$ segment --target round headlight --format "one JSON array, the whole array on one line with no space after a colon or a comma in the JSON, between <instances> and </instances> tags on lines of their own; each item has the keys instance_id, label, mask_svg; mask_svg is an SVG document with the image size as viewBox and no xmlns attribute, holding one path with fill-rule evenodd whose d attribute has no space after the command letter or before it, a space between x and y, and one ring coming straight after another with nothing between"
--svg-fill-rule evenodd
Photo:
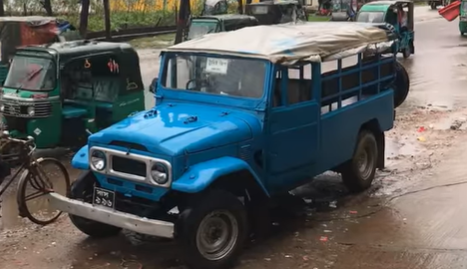
<instances>
[{"instance_id":1,"label":"round headlight","mask_svg":"<svg viewBox=\"0 0 467 269\"><path fill-rule=\"evenodd\" d=\"M35 112L34 107L28 107L27 110L28 115L30 116L34 116L35 114Z\"/></svg>"},{"instance_id":2,"label":"round headlight","mask_svg":"<svg viewBox=\"0 0 467 269\"><path fill-rule=\"evenodd\" d=\"M158 163L154 165L153 166L151 170L151 177L157 184L161 184L162 185L168 182L169 178L168 174L168 170L166 166L162 164Z\"/></svg>"},{"instance_id":3,"label":"round headlight","mask_svg":"<svg viewBox=\"0 0 467 269\"><path fill-rule=\"evenodd\" d=\"M0 112L4 112L5 108L6 107L2 104L1 106L0 104Z\"/></svg>"},{"instance_id":4,"label":"round headlight","mask_svg":"<svg viewBox=\"0 0 467 269\"><path fill-rule=\"evenodd\" d=\"M101 171L105 169L106 165L106 161L105 154L101 151L95 150L97 151L93 151L91 157L91 164L96 170Z\"/></svg>"}]
</instances>

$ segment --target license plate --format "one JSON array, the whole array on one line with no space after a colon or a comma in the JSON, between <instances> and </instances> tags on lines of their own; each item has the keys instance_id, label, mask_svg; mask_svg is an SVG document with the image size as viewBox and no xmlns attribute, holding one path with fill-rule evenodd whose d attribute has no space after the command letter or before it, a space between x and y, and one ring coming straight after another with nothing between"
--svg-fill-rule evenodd
<instances>
[{"instance_id":1,"label":"license plate","mask_svg":"<svg viewBox=\"0 0 467 269\"><path fill-rule=\"evenodd\" d=\"M93 203L94 205L98 205L110 208L114 208L115 206L115 192L96 187L95 189L94 187Z\"/></svg>"}]
</instances>

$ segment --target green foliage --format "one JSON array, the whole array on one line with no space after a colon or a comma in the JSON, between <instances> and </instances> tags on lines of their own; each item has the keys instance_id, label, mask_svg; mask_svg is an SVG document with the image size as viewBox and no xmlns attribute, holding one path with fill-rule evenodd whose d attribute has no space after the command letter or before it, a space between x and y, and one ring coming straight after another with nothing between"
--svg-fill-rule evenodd
<instances>
[{"instance_id":1,"label":"green foliage","mask_svg":"<svg viewBox=\"0 0 467 269\"><path fill-rule=\"evenodd\" d=\"M175 12L163 11L157 11L153 12L111 12L111 28L114 30L137 27L148 26L164 26L175 25ZM89 15L88 24L88 31L100 31L104 30L104 20L103 16L97 13ZM66 16L58 16L64 19L68 20L74 25L79 25L79 14L70 14Z\"/></svg>"},{"instance_id":2,"label":"green foliage","mask_svg":"<svg viewBox=\"0 0 467 269\"><path fill-rule=\"evenodd\" d=\"M179 0L121 0L128 6L128 10L116 11L111 11L111 28L114 30L146 26L168 26L176 24L176 10L174 6ZM77 27L79 26L80 6L76 0L51 0L53 10L55 17L67 20ZM6 15L24 16L24 6L28 15L45 15L45 12L39 0L15 0L13 1L5 1L5 9ZM88 20L88 31L100 31L104 30L104 12L102 0L90 0L90 12ZM200 15L203 9L204 0L189 1L192 3L191 9L193 16ZM229 13L237 13L237 0L229 0ZM155 10L156 3L160 7L165 6L165 9ZM141 3L145 4L143 8L136 8ZM110 0L112 3L118 0Z\"/></svg>"}]
</instances>

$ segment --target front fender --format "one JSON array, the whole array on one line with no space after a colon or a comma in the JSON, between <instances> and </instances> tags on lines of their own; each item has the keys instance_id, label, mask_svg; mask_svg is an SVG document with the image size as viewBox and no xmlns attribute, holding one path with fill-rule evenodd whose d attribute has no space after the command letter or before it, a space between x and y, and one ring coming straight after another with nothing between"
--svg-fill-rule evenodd
<instances>
[{"instance_id":1,"label":"front fender","mask_svg":"<svg viewBox=\"0 0 467 269\"><path fill-rule=\"evenodd\" d=\"M246 162L240 159L232 157L220 157L222 158L215 159L197 164L192 166L177 180L172 185L172 189L182 192L191 193L197 193L202 191L212 184L217 179L221 177L238 171L247 170L251 173L258 184L267 196L269 196L269 194L261 180L259 178Z\"/></svg>"},{"instance_id":2,"label":"front fender","mask_svg":"<svg viewBox=\"0 0 467 269\"><path fill-rule=\"evenodd\" d=\"M72 162L71 160L72 167L77 168L75 169L88 170L89 168L88 145L84 146L73 156Z\"/></svg>"}]
</instances>

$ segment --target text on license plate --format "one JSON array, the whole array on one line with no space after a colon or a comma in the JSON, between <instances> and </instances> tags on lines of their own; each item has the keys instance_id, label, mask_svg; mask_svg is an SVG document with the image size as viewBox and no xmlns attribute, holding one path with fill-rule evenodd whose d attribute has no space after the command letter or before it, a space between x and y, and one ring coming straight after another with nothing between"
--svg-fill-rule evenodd
<instances>
[{"instance_id":1,"label":"text on license plate","mask_svg":"<svg viewBox=\"0 0 467 269\"><path fill-rule=\"evenodd\" d=\"M99 205L111 208L115 208L115 192L96 187L95 189L94 187L93 204L95 205Z\"/></svg>"}]
</instances>

